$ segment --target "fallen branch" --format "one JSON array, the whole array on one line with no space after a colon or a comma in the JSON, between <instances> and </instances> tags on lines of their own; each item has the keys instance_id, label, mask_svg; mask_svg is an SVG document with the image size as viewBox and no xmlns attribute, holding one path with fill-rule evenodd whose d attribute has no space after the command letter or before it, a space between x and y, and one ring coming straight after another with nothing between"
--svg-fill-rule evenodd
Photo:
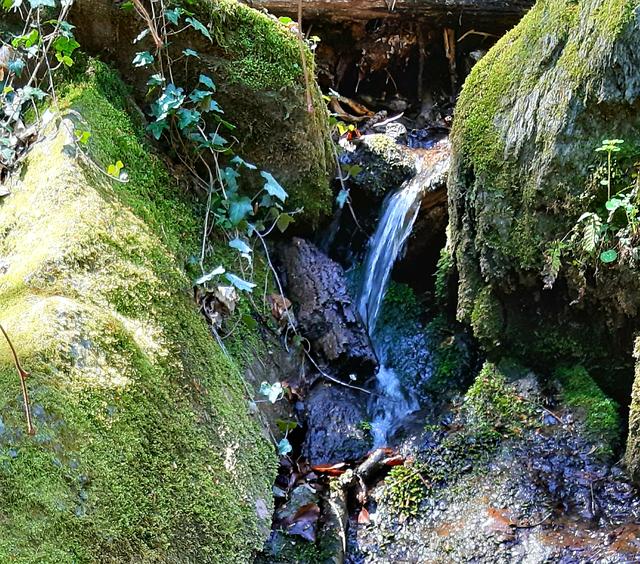
<instances>
[{"instance_id":1,"label":"fallen branch","mask_svg":"<svg viewBox=\"0 0 640 564\"><path fill-rule=\"evenodd\" d=\"M4 336L10 348L13 358L15 367L20 378L23 398L24 408L27 424L27 431L29 435L35 435L35 429L32 424L28 391L26 384L26 380L29 375L21 366L17 353L13 344L3 326L0 324L0 330Z\"/></svg>"}]
</instances>

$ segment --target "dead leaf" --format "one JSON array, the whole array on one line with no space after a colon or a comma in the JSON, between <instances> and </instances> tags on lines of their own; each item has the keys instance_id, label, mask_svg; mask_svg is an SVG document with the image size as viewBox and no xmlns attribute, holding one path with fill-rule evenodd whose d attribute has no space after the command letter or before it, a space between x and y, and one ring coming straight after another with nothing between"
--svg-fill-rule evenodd
<instances>
[{"instance_id":1,"label":"dead leaf","mask_svg":"<svg viewBox=\"0 0 640 564\"><path fill-rule=\"evenodd\" d=\"M358 524L361 524L366 525L370 524L370 515L367 509L363 507L359 513L358 516L357 520Z\"/></svg>"},{"instance_id":2,"label":"dead leaf","mask_svg":"<svg viewBox=\"0 0 640 564\"><path fill-rule=\"evenodd\" d=\"M322 474L326 474L330 476L340 476L345 472L347 468L347 464L343 462L331 465L320 465L312 466L311 469L316 472Z\"/></svg>"},{"instance_id":3,"label":"dead leaf","mask_svg":"<svg viewBox=\"0 0 640 564\"><path fill-rule=\"evenodd\" d=\"M385 458L382 462L383 465L390 466L396 466L403 465L405 462L405 458L401 455L397 455L387 458Z\"/></svg>"},{"instance_id":4,"label":"dead leaf","mask_svg":"<svg viewBox=\"0 0 640 564\"><path fill-rule=\"evenodd\" d=\"M273 293L267 297L267 301L271 308L271 313L275 320L279 322L288 322L287 310L289 311L289 315L293 317L293 313L290 309L292 305L291 301L283 295Z\"/></svg>"},{"instance_id":5,"label":"dead leaf","mask_svg":"<svg viewBox=\"0 0 640 564\"><path fill-rule=\"evenodd\" d=\"M309 503L299 508L291 520L289 525L287 527L287 533L293 535L297 535L311 542L315 542L316 538L316 527L320 514L320 507L315 503Z\"/></svg>"}]
</instances>

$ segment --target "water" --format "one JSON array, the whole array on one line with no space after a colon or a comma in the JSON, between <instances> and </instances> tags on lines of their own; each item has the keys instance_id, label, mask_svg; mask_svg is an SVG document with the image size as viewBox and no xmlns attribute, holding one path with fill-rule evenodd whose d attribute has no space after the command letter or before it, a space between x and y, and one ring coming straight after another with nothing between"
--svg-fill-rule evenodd
<instances>
[{"instance_id":1,"label":"water","mask_svg":"<svg viewBox=\"0 0 640 564\"><path fill-rule=\"evenodd\" d=\"M366 326L380 362L380 368L376 376L376 392L369 406L374 444L374 448L386 445L390 438L408 416L418 410L419 406L417 399L403 389L397 374L387 363L381 344L377 339L376 326L381 307L394 264L401 254L417 217L424 188L429 185L429 178L433 173L429 170L424 170L408 181L396 192L390 195L384 202L382 215L375 233L371 239L364 264L363 279L358 302L359 313Z\"/></svg>"}]
</instances>

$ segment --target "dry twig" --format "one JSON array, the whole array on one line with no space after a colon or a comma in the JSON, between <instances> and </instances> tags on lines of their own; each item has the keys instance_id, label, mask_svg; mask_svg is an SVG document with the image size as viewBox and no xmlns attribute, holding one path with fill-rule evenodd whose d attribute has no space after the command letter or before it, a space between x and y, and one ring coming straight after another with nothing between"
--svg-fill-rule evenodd
<instances>
[{"instance_id":1,"label":"dry twig","mask_svg":"<svg viewBox=\"0 0 640 564\"><path fill-rule=\"evenodd\" d=\"M23 398L24 408L27 424L27 431L29 435L35 435L35 429L33 426L31 417L30 406L28 391L26 384L26 380L29 375L21 366L17 353L13 344L3 326L0 324L0 330L4 336L10 348L16 369L20 378Z\"/></svg>"}]
</instances>

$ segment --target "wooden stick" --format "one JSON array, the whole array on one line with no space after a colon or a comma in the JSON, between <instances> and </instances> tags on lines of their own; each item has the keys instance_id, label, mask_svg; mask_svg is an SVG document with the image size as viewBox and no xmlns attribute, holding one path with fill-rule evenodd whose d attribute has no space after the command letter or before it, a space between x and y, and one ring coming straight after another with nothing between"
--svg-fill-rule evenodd
<instances>
[{"instance_id":1,"label":"wooden stick","mask_svg":"<svg viewBox=\"0 0 640 564\"><path fill-rule=\"evenodd\" d=\"M29 435L35 435L35 429L32 424L28 391L26 384L26 380L29 375L21 366L17 353L13 344L3 326L0 324L0 330L3 334L11 350L16 369L20 378L23 398L24 408L27 424L27 431Z\"/></svg>"}]
</instances>

